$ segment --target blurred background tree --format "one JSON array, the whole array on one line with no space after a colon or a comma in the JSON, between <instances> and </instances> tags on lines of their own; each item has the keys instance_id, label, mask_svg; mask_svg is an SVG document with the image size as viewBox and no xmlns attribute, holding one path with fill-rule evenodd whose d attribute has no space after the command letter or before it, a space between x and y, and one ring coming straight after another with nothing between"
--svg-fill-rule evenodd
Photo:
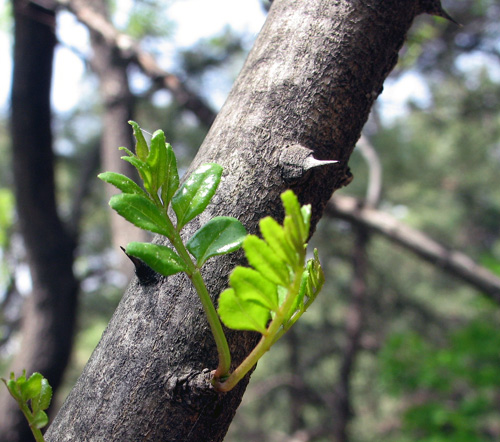
<instances>
[{"instance_id":1,"label":"blurred background tree","mask_svg":"<svg viewBox=\"0 0 500 442\"><path fill-rule=\"evenodd\" d=\"M259 365L226 440L231 441L492 441L500 439L499 402L498 302L500 298L500 105L499 7L494 0L463 0L444 5L461 26L428 15L417 18L397 67L366 126L364 138L350 164L355 180L333 198L329 216L323 219L311 243L318 247L327 273L327 288L303 320ZM81 80L82 98L72 109L61 112L53 109L46 162L32 169L12 167L15 137L12 131L16 96L12 93L11 116L3 110L0 123L0 230L1 268L0 367L4 377L19 357L28 371L41 370L56 387L62 381L55 404L60 404L94 348L131 274L132 266L123 261L117 247L131 240L135 233L110 223L109 192L95 177L99 170L120 170L118 146L132 144L127 120L133 118L152 131L161 127L176 151L181 169L186 168L210 125L255 36L229 25L187 47L176 46L176 24L170 14L176 2L163 0L130 2L126 7L101 0L53 3L23 2L3 3L3 29L15 36L14 46L24 42L12 29L28 16L27 32L36 32L37 23L58 34L58 44L74 50L86 68ZM32 218L24 219L16 183L25 183L28 179L49 184L48 196L58 203L53 215L61 221L50 236L64 241L63 231L68 233L74 282L79 286L76 340L69 339L65 357L40 363L39 358L22 345L26 322L40 324L47 310L28 310L29 300L37 299L37 256L25 233L36 226ZM441 251L426 256L394 239L393 230L379 236L380 230L360 215L378 213L427 235ZM7 400L0 411L1 441L29 440L8 410ZM40 20L58 15L58 20L80 20L88 32L81 50L71 45L71 28ZM455 260L459 251L481 266L471 268L477 279L463 277L464 255ZM41 144L38 128L24 126L24 132L32 135L31 149ZM37 333L39 347L61 332L51 327L49 332ZM50 289L44 305L53 315L57 304ZM351 196L355 208L348 214L338 207ZM75 323L69 311L64 318L71 339ZM24 56L31 63L40 53L25 50ZM252 0L264 12L269 4ZM53 169L53 176L44 172L43 164ZM41 184L34 192L35 199L42 190ZM41 107L32 111L48 115ZM65 368L71 347L71 363Z\"/></svg>"}]
</instances>

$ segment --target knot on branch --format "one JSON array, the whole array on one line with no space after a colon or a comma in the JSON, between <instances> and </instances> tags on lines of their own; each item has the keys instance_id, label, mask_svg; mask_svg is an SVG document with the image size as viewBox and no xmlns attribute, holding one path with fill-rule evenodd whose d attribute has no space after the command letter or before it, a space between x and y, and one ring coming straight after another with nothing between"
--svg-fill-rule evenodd
<instances>
[{"instance_id":1,"label":"knot on branch","mask_svg":"<svg viewBox=\"0 0 500 442\"><path fill-rule=\"evenodd\" d=\"M206 368L201 371L191 370L184 373L173 373L167 376L165 384L167 397L172 400L186 405L189 407L198 408L199 403L198 398L217 395L217 393L213 387L211 382L212 378L212 374L210 370Z\"/></svg>"}]
</instances>

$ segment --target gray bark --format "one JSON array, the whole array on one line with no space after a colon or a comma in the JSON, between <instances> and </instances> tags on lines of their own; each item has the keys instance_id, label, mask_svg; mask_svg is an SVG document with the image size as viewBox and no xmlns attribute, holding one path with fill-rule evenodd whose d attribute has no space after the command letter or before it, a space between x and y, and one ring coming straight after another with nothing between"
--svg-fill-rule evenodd
<instances>
[{"instance_id":1,"label":"gray bark","mask_svg":"<svg viewBox=\"0 0 500 442\"><path fill-rule=\"evenodd\" d=\"M228 215L238 217L251 232L256 232L258 220L267 215L281 217L279 194L287 188L293 188L302 203L312 203L314 226L333 191L349 181L347 162L384 80L393 67L407 31L417 11L418 2L414 0L361 1L303 0L275 0L263 29L237 81L190 169L211 160L224 166L223 181L208 212L186 229L188 237L200 223L215 215ZM133 280L82 375L46 435L47 441L139 441L222 441L245 389L249 377L228 394L218 394L209 384L209 374L217 365L217 352L199 301L186 276L181 275L144 281ZM228 274L235 264L243 262L240 254L210 261L204 271L208 288L214 299L226 286ZM228 337L235 365L251 350L258 338L255 334L230 332ZM339 160L338 164L303 170L308 148L318 160Z\"/></svg>"}]
</instances>

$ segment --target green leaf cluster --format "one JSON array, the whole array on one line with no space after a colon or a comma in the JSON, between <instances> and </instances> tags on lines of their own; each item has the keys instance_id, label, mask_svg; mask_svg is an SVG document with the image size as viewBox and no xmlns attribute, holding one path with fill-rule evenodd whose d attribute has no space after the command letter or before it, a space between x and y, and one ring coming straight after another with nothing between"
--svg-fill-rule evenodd
<instances>
[{"instance_id":1,"label":"green leaf cluster","mask_svg":"<svg viewBox=\"0 0 500 442\"><path fill-rule=\"evenodd\" d=\"M141 260L158 273L167 276L184 271L193 283L204 309L214 337L219 355L219 365L214 373L214 386L221 391L228 391L235 386L257 361L298 319L315 299L325 281L316 250L313 258L306 262L306 248L310 229L311 205L300 206L296 195L290 190L281 195L285 213L283 226L268 216L260 221L261 238L247 234L242 224L234 218L223 216L215 217L196 231L184 245L180 233L184 226L204 211L218 188L223 172L221 165L210 163L201 165L180 185L176 160L172 147L166 143L163 131L156 131L148 145L138 124L130 121L137 141L134 153L123 147L128 156L122 157L136 168L144 184L144 189L125 176L110 172L102 173L98 177L116 187L123 192L110 198L110 206L131 223L143 229L166 236L174 248L157 244L134 242L127 244L126 253ZM242 245L251 268L237 267L229 277L230 287L220 295L218 315L199 270L209 258L237 251ZM231 329L259 331L264 337L254 350L236 370L230 374L231 358L227 342L220 320ZM169 215L169 207L176 214L175 226Z\"/></svg>"},{"instance_id":2,"label":"green leaf cluster","mask_svg":"<svg viewBox=\"0 0 500 442\"><path fill-rule=\"evenodd\" d=\"M317 251L314 251L314 257L305 263L307 241L309 234L311 209L310 205L301 207L295 194L290 190L282 194L281 198L285 209L285 218L282 226L269 216L260 221L260 228L262 239L254 235L247 236L242 245L251 268L236 267L229 278L230 287L220 295L218 312L224 324L232 329L257 331L266 336L273 334L273 341L277 340L307 309L317 296L324 282L324 275L319 262Z\"/></svg>"},{"instance_id":3,"label":"green leaf cluster","mask_svg":"<svg viewBox=\"0 0 500 442\"><path fill-rule=\"evenodd\" d=\"M109 205L131 223L142 229L166 236L177 250L162 245L133 242L127 246L126 253L140 259L160 274L167 276L183 271L191 275L195 269L178 234L184 226L205 210L218 188L222 174L222 167L213 163L203 164L192 173L184 183L180 186L176 157L171 145L166 143L163 131L158 130L153 133L149 146L139 125L131 120L131 124L136 139L135 154L125 147L120 148L128 154L122 158L136 168L143 182L144 189L126 176L112 172L100 173L99 178L121 190L122 194L112 196ZM230 217L215 217L199 229L186 244L187 249L196 260L196 268L200 268L209 258L232 252L240 248L247 231L239 221ZM167 213L170 205L177 218L176 226L170 219Z\"/></svg>"},{"instance_id":4,"label":"green leaf cluster","mask_svg":"<svg viewBox=\"0 0 500 442\"><path fill-rule=\"evenodd\" d=\"M27 420L37 441L43 441L40 429L48 424L48 417L45 411L49 407L52 397L52 389L47 380L39 373L34 373L27 379L25 370L22 375L16 378L13 372L8 380L2 379L12 397L16 400Z\"/></svg>"},{"instance_id":5,"label":"green leaf cluster","mask_svg":"<svg viewBox=\"0 0 500 442\"><path fill-rule=\"evenodd\" d=\"M245 228L237 219L230 217L215 217L196 231L185 245L180 235L182 228L206 209L217 189L221 180L223 170L219 164L209 163L201 165L180 185L176 159L172 147L166 143L164 134L160 129L154 133L149 146L146 141L138 124L131 122L136 140L135 154L126 148L122 148L127 154L123 159L133 165L138 171L144 185L144 189L128 178L120 174L109 172L98 175L101 179L117 187L122 193L111 198L109 205L131 223L141 228L167 237L173 247L150 243L132 242L128 244L125 251L129 255L141 260L158 273L167 276L181 272L185 272L191 280L198 294L214 336L219 355L219 366L216 371L218 376L228 373L231 362L229 348L218 316L199 270L207 260L213 257L233 252L239 249L247 233ZM176 215L176 224L169 218L169 206Z\"/></svg>"}]
</instances>

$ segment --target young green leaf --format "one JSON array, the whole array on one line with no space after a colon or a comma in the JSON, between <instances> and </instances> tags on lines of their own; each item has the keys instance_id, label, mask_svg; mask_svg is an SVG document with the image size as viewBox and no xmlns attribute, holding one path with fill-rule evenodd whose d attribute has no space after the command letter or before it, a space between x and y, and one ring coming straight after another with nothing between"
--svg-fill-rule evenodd
<instances>
[{"instance_id":1,"label":"young green leaf","mask_svg":"<svg viewBox=\"0 0 500 442\"><path fill-rule=\"evenodd\" d=\"M243 330L256 331L262 334L266 334L266 326L270 316L269 309L253 302L240 299L235 293L233 289L230 288L223 291L219 298L219 302L218 313L223 323L228 327L237 330Z\"/></svg>"},{"instance_id":2,"label":"young green leaf","mask_svg":"<svg viewBox=\"0 0 500 442\"><path fill-rule=\"evenodd\" d=\"M109 205L123 217L136 226L149 231L167 236L171 236L171 230L167 222L163 213L150 200L143 196L135 194L121 194L113 196L110 200Z\"/></svg>"},{"instance_id":3,"label":"young green leaf","mask_svg":"<svg viewBox=\"0 0 500 442\"><path fill-rule=\"evenodd\" d=\"M301 207L301 213L304 225L304 232L305 236L303 240L305 242L307 241L310 229L311 211L311 206L312 205L308 204Z\"/></svg>"},{"instance_id":4,"label":"young green leaf","mask_svg":"<svg viewBox=\"0 0 500 442\"><path fill-rule=\"evenodd\" d=\"M172 207L177 217L177 231L179 231L190 221L205 210L219 185L222 174L222 166L212 163L207 163L196 169L174 195L172 199Z\"/></svg>"},{"instance_id":5,"label":"young green leaf","mask_svg":"<svg viewBox=\"0 0 500 442\"><path fill-rule=\"evenodd\" d=\"M21 396L24 402L25 401L32 399L36 397L40 394L41 390L41 383L43 376L39 373L33 373L28 380L20 385Z\"/></svg>"},{"instance_id":6,"label":"young green leaf","mask_svg":"<svg viewBox=\"0 0 500 442\"><path fill-rule=\"evenodd\" d=\"M229 278L230 285L235 291L237 297L246 303L247 302L257 303L265 307L269 310L277 310L278 306L277 285L270 281L257 271L250 268L238 266L234 269Z\"/></svg>"},{"instance_id":7,"label":"young green leaf","mask_svg":"<svg viewBox=\"0 0 500 442\"><path fill-rule=\"evenodd\" d=\"M165 276L169 276L182 271L186 272L187 270L186 264L183 261L173 250L168 247L156 244L136 242L130 242L126 248L126 253L140 259L157 272Z\"/></svg>"},{"instance_id":8,"label":"young green leaf","mask_svg":"<svg viewBox=\"0 0 500 442\"><path fill-rule=\"evenodd\" d=\"M51 400L53 392L52 388L48 382L47 378L43 378L41 382L41 390L39 396L32 401L32 405L33 411L40 410L46 410L50 405Z\"/></svg>"},{"instance_id":9,"label":"young green leaf","mask_svg":"<svg viewBox=\"0 0 500 442\"><path fill-rule=\"evenodd\" d=\"M186 245L187 250L195 257L198 269L210 258L219 255L230 253L239 249L247 233L245 228L237 219L230 217L215 217L199 229L189 240Z\"/></svg>"},{"instance_id":10,"label":"young green leaf","mask_svg":"<svg viewBox=\"0 0 500 442\"><path fill-rule=\"evenodd\" d=\"M309 277L309 273L306 269L302 274L301 280L301 284L299 290L299 291L295 297L294 302L291 307L286 317L287 322L291 316L297 311L303 311L303 303L305 295L306 295Z\"/></svg>"},{"instance_id":11,"label":"young green leaf","mask_svg":"<svg viewBox=\"0 0 500 442\"><path fill-rule=\"evenodd\" d=\"M150 150L146 162L150 168L151 172L151 181L152 193L157 194L159 189L166 179L167 173L167 153L164 133L162 130L158 130L153 133L150 145Z\"/></svg>"},{"instance_id":12,"label":"young green leaf","mask_svg":"<svg viewBox=\"0 0 500 442\"><path fill-rule=\"evenodd\" d=\"M131 179L121 174L112 172L99 173L98 178L114 186L123 192L123 193L138 194L146 196L145 191Z\"/></svg>"},{"instance_id":13,"label":"young green leaf","mask_svg":"<svg viewBox=\"0 0 500 442\"><path fill-rule=\"evenodd\" d=\"M324 284L325 280L324 274L320 264L318 253L317 249L314 249L314 258L309 260L306 267L309 275L307 283L307 288L306 295L308 298L304 307L304 311L312 303L321 290Z\"/></svg>"},{"instance_id":14,"label":"young green leaf","mask_svg":"<svg viewBox=\"0 0 500 442\"><path fill-rule=\"evenodd\" d=\"M122 147L121 150L125 150L130 156L122 156L121 159L128 162L134 166L137 170L140 176L143 181L145 189L152 194L154 193L152 182L153 182L152 172L148 164L143 161L133 154L127 149Z\"/></svg>"},{"instance_id":15,"label":"young green leaf","mask_svg":"<svg viewBox=\"0 0 500 442\"><path fill-rule=\"evenodd\" d=\"M279 284L284 286L288 286L290 277L287 265L278 257L267 243L254 235L250 235L243 241L243 246L248 262L259 272L275 284Z\"/></svg>"},{"instance_id":16,"label":"young green leaf","mask_svg":"<svg viewBox=\"0 0 500 442\"><path fill-rule=\"evenodd\" d=\"M161 196L164 206L167 207L171 200L173 196L179 187L179 178L176 159L175 154L171 145L167 143L166 148L166 177L162 184L161 192Z\"/></svg>"},{"instance_id":17,"label":"young green leaf","mask_svg":"<svg viewBox=\"0 0 500 442\"><path fill-rule=\"evenodd\" d=\"M132 126L134 135L136 139L136 153L139 159L143 161L146 161L149 151L147 143L143 135L142 129L140 127L137 123L133 121L127 122Z\"/></svg>"},{"instance_id":18,"label":"young green leaf","mask_svg":"<svg viewBox=\"0 0 500 442\"><path fill-rule=\"evenodd\" d=\"M301 240L301 236L300 231L297 227L297 225L291 215L286 215L283 222L283 226L286 240L299 256L300 256L302 250L303 253L304 245Z\"/></svg>"},{"instance_id":19,"label":"young green leaf","mask_svg":"<svg viewBox=\"0 0 500 442\"><path fill-rule=\"evenodd\" d=\"M49 420L47 415L44 411L40 410L39 410L35 413L34 413L33 417L30 423L30 426L32 426L38 429L40 429L44 427L48 424Z\"/></svg>"},{"instance_id":20,"label":"young green leaf","mask_svg":"<svg viewBox=\"0 0 500 442\"><path fill-rule=\"evenodd\" d=\"M271 217L265 217L259 221L260 230L264 239L276 255L280 259L293 267L298 263L298 255L290 243L287 241L283 227Z\"/></svg>"},{"instance_id":21,"label":"young green leaf","mask_svg":"<svg viewBox=\"0 0 500 442\"><path fill-rule=\"evenodd\" d=\"M309 232L305 221L303 215L299 202L295 194L290 190L286 190L281 196L282 201L285 209L285 215L291 217L295 229L293 236L297 237L298 241L303 244L307 240ZM306 211L307 214L307 208Z\"/></svg>"}]
</instances>

